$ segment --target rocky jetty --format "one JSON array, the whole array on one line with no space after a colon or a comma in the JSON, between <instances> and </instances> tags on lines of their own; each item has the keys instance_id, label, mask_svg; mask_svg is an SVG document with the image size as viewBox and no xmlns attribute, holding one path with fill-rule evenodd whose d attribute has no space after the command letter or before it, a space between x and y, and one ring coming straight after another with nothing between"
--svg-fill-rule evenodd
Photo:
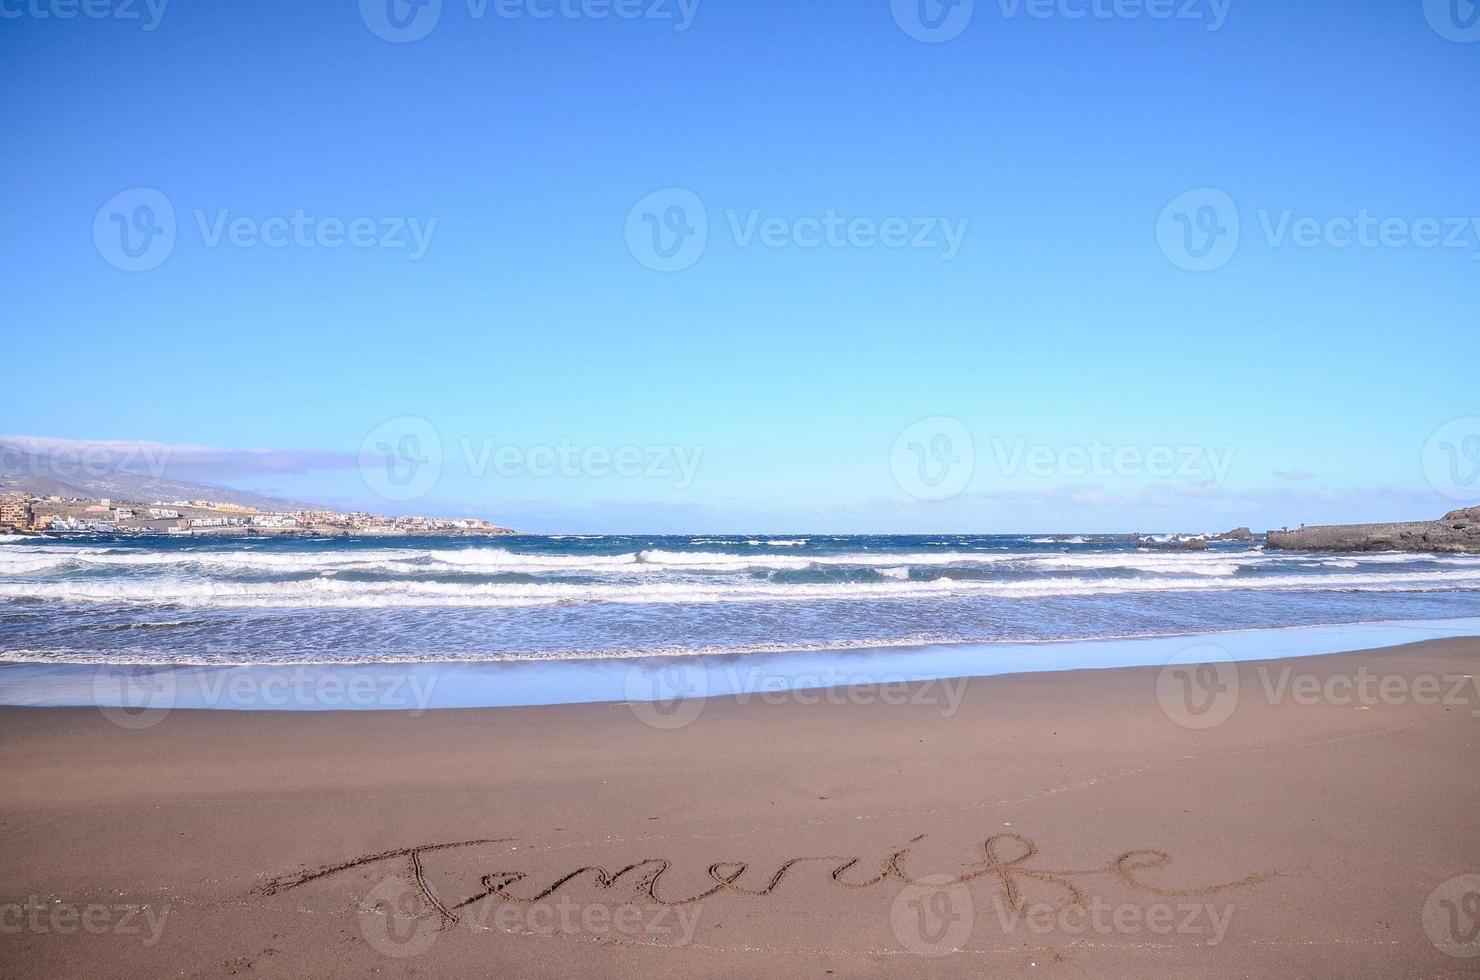
<instances>
[{"instance_id":1,"label":"rocky jetty","mask_svg":"<svg viewBox=\"0 0 1480 980\"><path fill-rule=\"evenodd\" d=\"M1330 551L1480 552L1480 506L1453 510L1437 521L1342 525L1304 526L1296 530L1272 530L1267 533L1266 546L1275 549Z\"/></svg>"}]
</instances>

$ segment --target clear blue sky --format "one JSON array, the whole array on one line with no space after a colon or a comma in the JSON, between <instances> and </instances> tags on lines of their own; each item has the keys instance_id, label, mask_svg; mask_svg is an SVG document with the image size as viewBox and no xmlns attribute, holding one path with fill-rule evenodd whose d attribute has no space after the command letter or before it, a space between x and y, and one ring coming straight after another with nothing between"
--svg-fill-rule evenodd
<instances>
[{"instance_id":1,"label":"clear blue sky","mask_svg":"<svg viewBox=\"0 0 1480 980\"><path fill-rule=\"evenodd\" d=\"M1457 505L1425 479L1425 442L1441 424L1480 414L1480 216L1480 125L1480 45L1443 36L1418 0L1324 4L1233 0L1215 31L1211 3L1192 3L1193 20L1068 15L1090 0L1067 0L1045 18L1005 0L977 1L960 36L925 44L901 29L890 3L701 2L682 31L675 0L647 19L526 16L555 2L520 0L517 20L464 0L446 0L426 37L394 44L372 32L376 2L169 3L151 31L138 20L37 17L53 0L4 0L0 47L6 78L0 328L13 352L0 401L0 433L354 454L374 426L396 415L426 418L444 443L441 479L411 505L379 503L354 466L232 476L237 485L384 509L476 513L536 530L1132 530L1428 516ZM469 474L462 441L514 446L679 446L703 452L694 478ZM967 221L959 249L743 245L726 213L799 220L833 211L844 218ZM199 223L294 215L436 220L427 249L211 244ZM646 267L623 237L630 209L646 194L669 186L691 190L706 210L708 243L693 265L670 273ZM1158 216L1180 193L1218 187L1237 206L1239 249L1213 271L1187 272L1158 247ZM159 190L177 215L176 243L155 269L122 271L94 240L94 220L112 196L140 187ZM897 435L922 417L954 418L974 439L974 467L959 494L919 500L890 460ZM1292 218L1454 219L1460 247L1303 247L1265 232L1288 209ZM1221 479L1129 471L1084 474L1062 464L1064 449L1096 443L1135 450L1208 446L1235 454ZM1048 447L1057 462L1041 472L1004 471L992 442Z\"/></svg>"}]
</instances>

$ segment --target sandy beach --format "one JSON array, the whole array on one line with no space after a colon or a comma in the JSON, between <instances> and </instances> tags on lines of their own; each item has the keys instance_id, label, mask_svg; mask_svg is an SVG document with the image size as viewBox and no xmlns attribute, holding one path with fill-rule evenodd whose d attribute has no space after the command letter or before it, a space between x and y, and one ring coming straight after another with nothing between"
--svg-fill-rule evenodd
<instances>
[{"instance_id":1,"label":"sandy beach","mask_svg":"<svg viewBox=\"0 0 1480 980\"><path fill-rule=\"evenodd\" d=\"M692 720L631 704L452 710L421 713L176 711L149 727L130 731L94 709L0 709L0 957L6 977L723 976L1474 976L1480 968L1480 877L1480 791L1480 640L1460 638L1358 653L1222 667L1220 676L1144 668L1013 675L885 689L709 700Z\"/></svg>"}]
</instances>

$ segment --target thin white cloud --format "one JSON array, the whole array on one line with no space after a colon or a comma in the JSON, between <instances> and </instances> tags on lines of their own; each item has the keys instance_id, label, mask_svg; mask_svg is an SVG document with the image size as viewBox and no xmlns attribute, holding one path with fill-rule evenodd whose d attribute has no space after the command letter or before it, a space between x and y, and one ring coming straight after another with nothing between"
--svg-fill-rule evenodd
<instances>
[{"instance_id":1,"label":"thin white cloud","mask_svg":"<svg viewBox=\"0 0 1480 980\"><path fill-rule=\"evenodd\" d=\"M35 468L41 461L68 463L97 470L182 479L226 478L263 474L302 474L314 471L354 468L357 464L356 454L312 449L235 449L145 441L64 439L51 437L0 435L0 459L12 466Z\"/></svg>"}]
</instances>

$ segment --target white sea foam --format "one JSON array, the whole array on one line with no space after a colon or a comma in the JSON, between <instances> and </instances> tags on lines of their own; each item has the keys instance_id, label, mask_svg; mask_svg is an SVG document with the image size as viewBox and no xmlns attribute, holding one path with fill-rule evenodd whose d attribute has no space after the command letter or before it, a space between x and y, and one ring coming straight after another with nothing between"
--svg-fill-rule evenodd
<instances>
[{"instance_id":1,"label":"white sea foam","mask_svg":"<svg viewBox=\"0 0 1480 980\"><path fill-rule=\"evenodd\" d=\"M676 657L898 649L962 643L960 637L942 633L912 633L907 635L805 642L764 642L741 644L705 644L690 646L651 646L623 649L584 648L542 650L538 652L480 651L387 652L379 653L317 649L286 654L267 651L248 654L220 651L182 653L176 650L139 648L102 651L21 649L0 651L0 663L147 665L236 667L240 666L293 666L328 663L348 664L491 663L524 663L579 660L622 660Z\"/></svg>"},{"instance_id":2,"label":"white sea foam","mask_svg":"<svg viewBox=\"0 0 1480 980\"><path fill-rule=\"evenodd\" d=\"M207 576L222 574L334 574L351 570L396 575L508 573L610 575L714 574L800 570L812 567L868 568L992 566L1007 563L1024 570L1060 571L1120 569L1135 572L1221 577L1234 576L1243 568L1276 571L1282 568L1313 567L1311 555L1254 550L1163 553L1143 550L1073 554L1013 551L858 552L832 555L735 553L722 551L653 549L619 554L548 554L489 547L426 549L398 548L278 551L253 547L230 551L212 549L150 550L130 548L0 545L0 577L30 576L102 568L172 571ZM1480 567L1480 556L1379 553L1314 560L1324 566L1347 569L1402 564L1460 569Z\"/></svg>"},{"instance_id":3,"label":"white sea foam","mask_svg":"<svg viewBox=\"0 0 1480 980\"><path fill-rule=\"evenodd\" d=\"M1480 570L1375 574L1275 575L1258 578L1197 577L1187 578L1152 577L1123 579L1069 577L1011 581L946 579L870 582L780 583L763 580L568 583L555 581L475 584L416 581L367 582L325 578L288 582L175 581L164 579L0 583L0 598L225 607L515 606L586 603L675 604L699 603L880 600L990 596L1007 598L1221 590L1272 591L1419 591L1480 589Z\"/></svg>"}]
</instances>

